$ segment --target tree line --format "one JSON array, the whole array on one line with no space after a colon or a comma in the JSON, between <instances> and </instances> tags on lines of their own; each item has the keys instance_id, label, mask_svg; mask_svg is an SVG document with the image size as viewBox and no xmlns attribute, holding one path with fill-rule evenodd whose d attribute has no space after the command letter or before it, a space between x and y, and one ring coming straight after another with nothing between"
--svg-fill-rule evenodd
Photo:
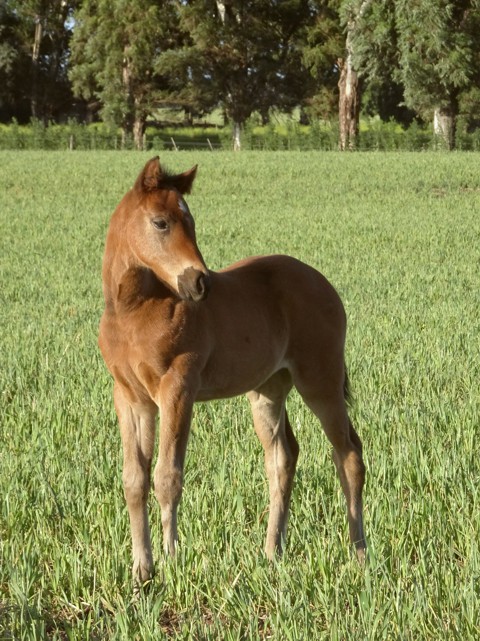
<instances>
[{"instance_id":1,"label":"tree line","mask_svg":"<svg viewBox=\"0 0 480 641\"><path fill-rule=\"evenodd\" d=\"M99 118L118 127L140 147L147 122L153 120L161 107L182 109L187 122L221 108L225 121L232 125L234 146L239 147L241 130L254 111L266 124L273 110L288 112L299 106L302 121L338 119L340 149L355 148L361 112L408 125L414 120L433 121L435 132L453 149L460 114L465 128L472 130L480 126L480 0L16 0L0 0L0 122L39 120L48 123L72 118L88 122Z\"/></svg>"}]
</instances>

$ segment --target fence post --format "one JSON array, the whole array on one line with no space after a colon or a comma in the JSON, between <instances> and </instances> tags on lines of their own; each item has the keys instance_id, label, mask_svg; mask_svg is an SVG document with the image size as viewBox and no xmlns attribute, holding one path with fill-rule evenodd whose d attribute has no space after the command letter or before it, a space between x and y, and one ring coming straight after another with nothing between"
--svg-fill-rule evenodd
<instances>
[{"instance_id":1,"label":"fence post","mask_svg":"<svg viewBox=\"0 0 480 641\"><path fill-rule=\"evenodd\" d=\"M172 144L175 151L178 151L177 145L176 144L173 138L174 137L169 138L171 139Z\"/></svg>"}]
</instances>

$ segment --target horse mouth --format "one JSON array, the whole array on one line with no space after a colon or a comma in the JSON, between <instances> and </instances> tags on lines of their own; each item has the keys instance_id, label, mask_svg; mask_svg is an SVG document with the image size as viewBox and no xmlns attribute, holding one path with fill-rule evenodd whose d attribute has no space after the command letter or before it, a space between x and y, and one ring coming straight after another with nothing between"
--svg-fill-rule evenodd
<instances>
[{"instance_id":1,"label":"horse mouth","mask_svg":"<svg viewBox=\"0 0 480 641\"><path fill-rule=\"evenodd\" d=\"M206 299L210 290L210 275L206 272L201 271L191 267L185 270L182 275L178 277L178 291L181 298L188 301L199 302Z\"/></svg>"}]
</instances>

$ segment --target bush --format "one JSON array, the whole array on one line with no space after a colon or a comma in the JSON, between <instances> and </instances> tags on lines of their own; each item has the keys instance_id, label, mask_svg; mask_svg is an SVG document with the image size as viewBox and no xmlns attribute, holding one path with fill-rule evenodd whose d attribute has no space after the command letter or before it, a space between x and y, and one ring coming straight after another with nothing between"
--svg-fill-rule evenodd
<instances>
[{"instance_id":1,"label":"bush","mask_svg":"<svg viewBox=\"0 0 480 641\"><path fill-rule=\"evenodd\" d=\"M8 125L0 125L0 149L91 150L107 150L134 149L132 137L124 139L121 131L101 123L87 125L71 120L64 124L51 124L47 126L38 120L32 120L29 125L22 126L15 119ZM242 148L249 150L337 150L339 134L338 123L314 122L309 126L301 125L292 119L261 126L252 118L245 126L242 138ZM402 150L417 151L429 149L441 149L445 146L435 137L431 126L424 126L415 121L405 130L396 121L384 122L376 117L361 122L357 145L358 150L376 150L381 151ZM156 149L211 150L232 148L232 132L230 127L176 127L163 128L148 126L144 138L144 149ZM458 149L480 151L480 129L469 132L460 118L457 129L456 144Z\"/></svg>"}]
</instances>

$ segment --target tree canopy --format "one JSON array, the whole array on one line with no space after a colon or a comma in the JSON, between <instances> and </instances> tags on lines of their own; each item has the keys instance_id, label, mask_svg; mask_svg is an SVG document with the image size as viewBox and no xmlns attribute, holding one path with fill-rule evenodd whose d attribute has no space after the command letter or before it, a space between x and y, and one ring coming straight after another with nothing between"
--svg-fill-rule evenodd
<instances>
[{"instance_id":1,"label":"tree canopy","mask_svg":"<svg viewBox=\"0 0 480 641\"><path fill-rule=\"evenodd\" d=\"M14 117L24 118L30 116L46 121L58 118L73 102L72 92L67 75L73 22L72 17L79 3L75 0L23 0L19 3L12 0L3 0L0 6L0 85L2 89L0 96L0 117L5 120Z\"/></svg>"},{"instance_id":2,"label":"tree canopy","mask_svg":"<svg viewBox=\"0 0 480 641\"><path fill-rule=\"evenodd\" d=\"M340 125L340 147L354 147L360 112L407 124L414 118L432 122L449 147L453 148L458 115L462 115L469 128L480 126L480 0L248 0L3 0L0 9L0 121L40 119L47 123L73 117L84 119L99 117L122 130L140 146L147 119L155 119L161 106L174 106L185 111L186 119L220 108L234 130L237 143L240 130L254 112L266 123L274 110L288 112L298 106L304 118L338 120Z\"/></svg>"},{"instance_id":3,"label":"tree canopy","mask_svg":"<svg viewBox=\"0 0 480 641\"><path fill-rule=\"evenodd\" d=\"M443 136L449 148L453 148L455 125L462 93L469 92L480 86L480 38L480 0L386 0L380 3L370 2L367 6L356 34L354 46L357 66L371 85L389 86L402 96L404 105L423 118L427 119L434 115L436 132Z\"/></svg>"},{"instance_id":4,"label":"tree canopy","mask_svg":"<svg viewBox=\"0 0 480 641\"><path fill-rule=\"evenodd\" d=\"M83 0L75 17L70 76L74 93L88 100L97 98L102 105L101 112L103 119L107 122L121 125L126 135L132 134L139 147L147 117L152 113L168 87L168 81L157 72L156 67L160 53L182 44L182 37L178 27L178 17L174 1L158 2L151 0Z\"/></svg>"}]
</instances>

